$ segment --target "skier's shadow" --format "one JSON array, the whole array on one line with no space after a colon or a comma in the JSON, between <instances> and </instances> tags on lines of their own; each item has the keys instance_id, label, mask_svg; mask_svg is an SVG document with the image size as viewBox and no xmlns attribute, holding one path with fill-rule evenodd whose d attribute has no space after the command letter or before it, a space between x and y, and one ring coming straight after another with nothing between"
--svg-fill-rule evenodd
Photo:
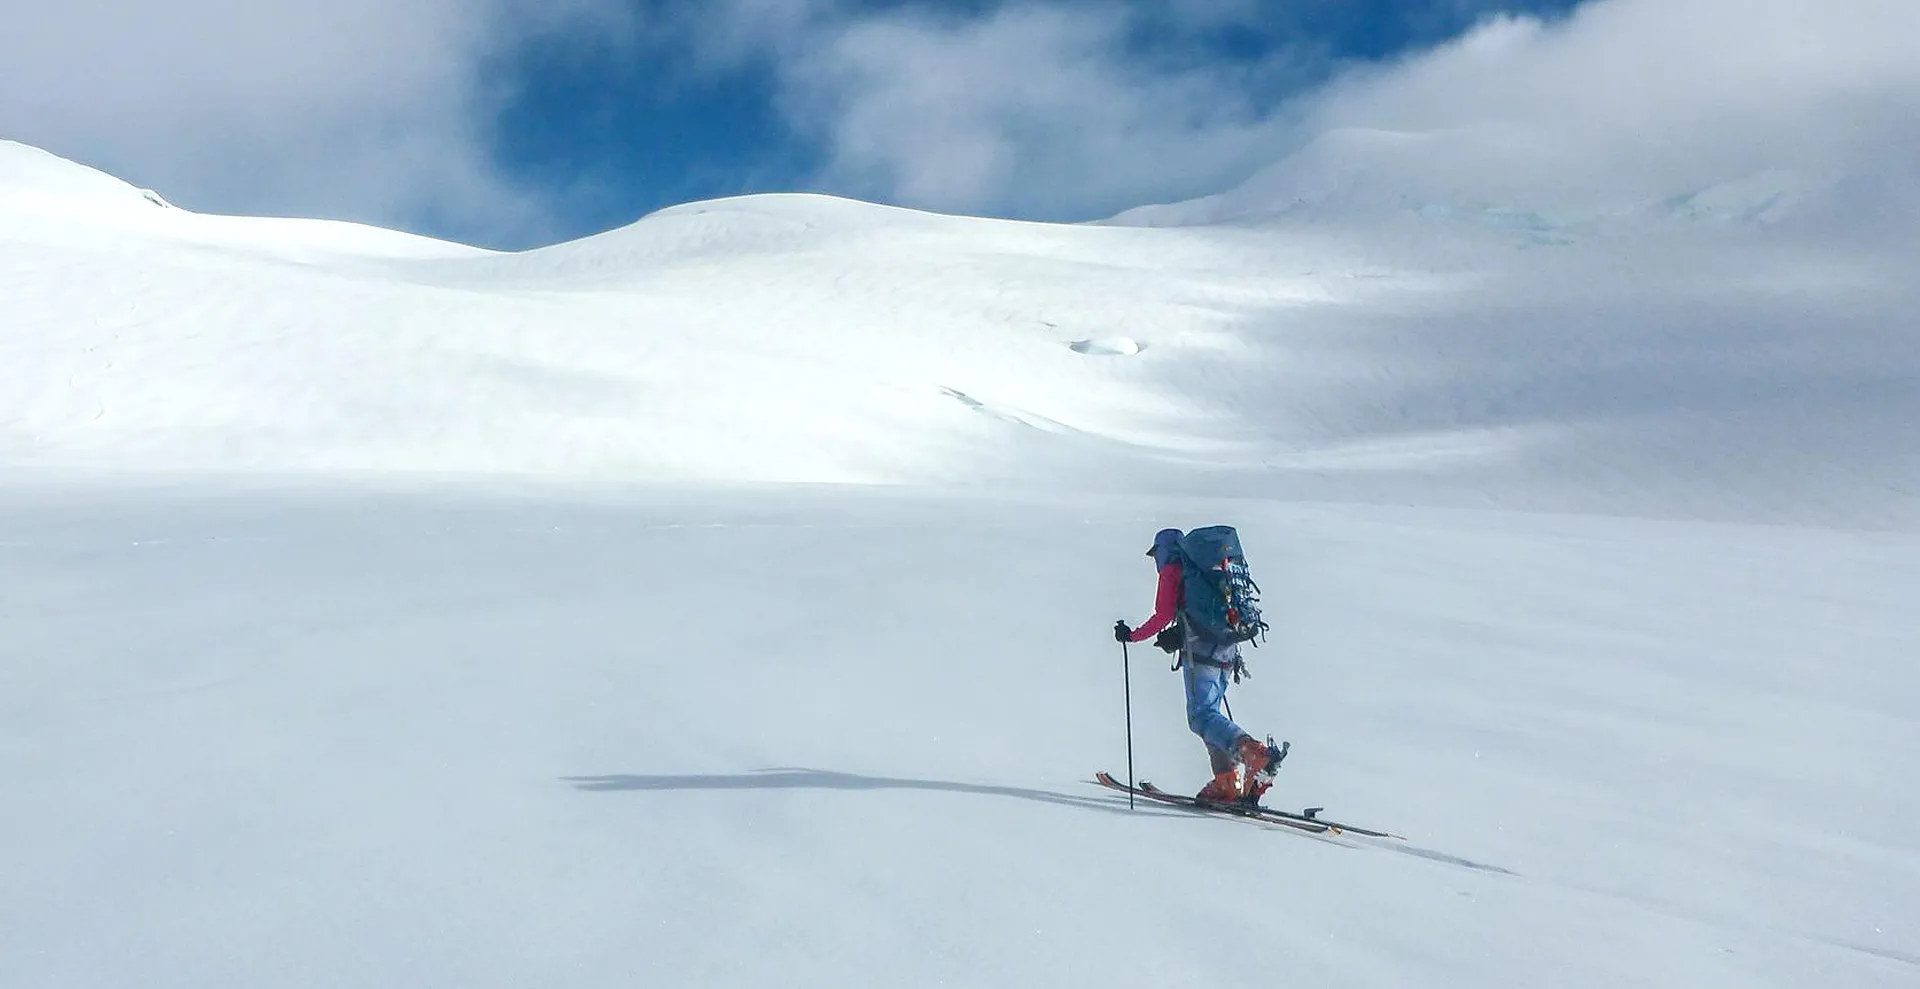
<instances>
[{"instance_id":1,"label":"skier's shadow","mask_svg":"<svg viewBox=\"0 0 1920 989\"><path fill-rule=\"evenodd\" d=\"M1125 803L1109 798L1081 797L1029 788L875 776L801 768L771 768L740 774L686 775L648 775L628 774L561 778L581 790L596 792L623 791L704 791L804 789L853 791L912 790L1010 798L1110 813L1140 813L1155 816L1178 816L1162 808L1140 807L1130 812Z\"/></svg>"}]
</instances>

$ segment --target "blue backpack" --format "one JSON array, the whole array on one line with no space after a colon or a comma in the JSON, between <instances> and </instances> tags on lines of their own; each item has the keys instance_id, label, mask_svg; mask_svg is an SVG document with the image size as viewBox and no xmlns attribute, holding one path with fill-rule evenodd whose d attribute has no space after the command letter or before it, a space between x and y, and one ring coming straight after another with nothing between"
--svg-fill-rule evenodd
<instances>
[{"instance_id":1,"label":"blue backpack","mask_svg":"<svg viewBox=\"0 0 1920 989\"><path fill-rule=\"evenodd\" d=\"M1229 526L1213 526L1190 531L1179 542L1184 575L1182 617L1189 627L1206 639L1218 643L1240 643L1262 637L1268 629L1258 605L1259 588L1252 579L1236 530Z\"/></svg>"}]
</instances>

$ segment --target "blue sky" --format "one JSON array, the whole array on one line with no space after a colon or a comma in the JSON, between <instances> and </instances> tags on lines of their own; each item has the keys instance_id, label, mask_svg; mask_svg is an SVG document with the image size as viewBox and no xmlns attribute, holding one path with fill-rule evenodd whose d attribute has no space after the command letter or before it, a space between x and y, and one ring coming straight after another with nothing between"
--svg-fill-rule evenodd
<instances>
[{"instance_id":1,"label":"blue sky","mask_svg":"<svg viewBox=\"0 0 1920 989\"><path fill-rule=\"evenodd\" d=\"M688 37L714 24L668 18L668 25L646 22L659 3L636 5L642 19L591 45L567 37L523 45L497 66L513 91L491 129L493 154L514 178L554 192L564 234L596 231L673 203L754 192L809 190L981 214L1055 220L1091 219L1139 204L1219 192L1221 179L1244 175L1268 160L1251 145L1218 169L1153 175L1094 195L1070 195L1050 186L1028 192L990 187L978 193L918 194L869 171L832 167L832 135L791 105L790 65L798 58L765 39L733 40L748 50L715 53ZM1437 45L1502 12L1562 16L1581 0L1228 0L1224 2L1145 2L1054 5L1084 9L1125 8L1123 16L1097 15L1089 20L1123 25L1102 47L1112 59L1161 76L1200 72L1255 114L1272 114L1287 100L1355 62L1384 60ZM859 24L899 19L931 37L960 33L1023 5L975 0L869 1L837 5L812 29L828 39ZM1070 140L1075 121L1064 115L1041 121L1057 134L1042 139Z\"/></svg>"},{"instance_id":2,"label":"blue sky","mask_svg":"<svg viewBox=\"0 0 1920 989\"><path fill-rule=\"evenodd\" d=\"M1072 221L1229 190L1325 133L1373 131L1418 139L1421 153L1382 172L1389 187L1467 185L1481 202L1615 204L1669 196L1778 167L1822 175L1866 168L1897 179L1920 151L1920 63L1909 50L1920 29L1920 4L1909 0L1250 0L252 0L61 0L0 0L0 134L102 169L197 211L353 219L501 248L536 246L620 226L667 204L746 193L804 189L948 212Z\"/></svg>"}]
</instances>

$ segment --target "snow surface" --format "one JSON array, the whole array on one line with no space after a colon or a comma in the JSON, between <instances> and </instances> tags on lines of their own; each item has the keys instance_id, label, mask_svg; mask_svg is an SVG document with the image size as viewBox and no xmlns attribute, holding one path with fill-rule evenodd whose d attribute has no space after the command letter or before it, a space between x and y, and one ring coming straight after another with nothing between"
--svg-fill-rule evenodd
<instances>
[{"instance_id":1,"label":"snow surface","mask_svg":"<svg viewBox=\"0 0 1920 989\"><path fill-rule=\"evenodd\" d=\"M0 143L0 764L0 987L1218 985L1226 978L1314 986L1920 986L1920 795L1906 766L1919 749L1920 353L1912 251L1804 221L1822 200L1789 177L1738 178L1660 210L1573 219L1456 200L1188 203L1153 221L1067 227L940 216L805 195L688 204L589 239L509 256L343 223L203 216L35 149ZM1241 527L1276 626L1233 710L1295 746L1272 801L1394 830L1405 842L1288 833L1117 801L1088 777L1126 769L1117 617L1144 618L1153 578L1140 554L1155 529L1226 521ZM1190 790L1206 772L1160 652L1132 651L1134 751L1142 776Z\"/></svg>"}]
</instances>

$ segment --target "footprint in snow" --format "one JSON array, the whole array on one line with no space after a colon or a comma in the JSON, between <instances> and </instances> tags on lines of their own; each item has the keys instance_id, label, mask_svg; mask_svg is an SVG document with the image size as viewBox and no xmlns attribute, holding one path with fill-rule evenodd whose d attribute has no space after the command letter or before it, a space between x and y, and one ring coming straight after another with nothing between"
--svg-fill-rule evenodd
<instances>
[{"instance_id":1,"label":"footprint in snow","mask_svg":"<svg viewBox=\"0 0 1920 989\"><path fill-rule=\"evenodd\" d=\"M1100 337L1077 340L1070 344L1070 349L1081 354L1091 356L1133 356L1138 354L1144 349L1140 343L1128 337Z\"/></svg>"}]
</instances>

